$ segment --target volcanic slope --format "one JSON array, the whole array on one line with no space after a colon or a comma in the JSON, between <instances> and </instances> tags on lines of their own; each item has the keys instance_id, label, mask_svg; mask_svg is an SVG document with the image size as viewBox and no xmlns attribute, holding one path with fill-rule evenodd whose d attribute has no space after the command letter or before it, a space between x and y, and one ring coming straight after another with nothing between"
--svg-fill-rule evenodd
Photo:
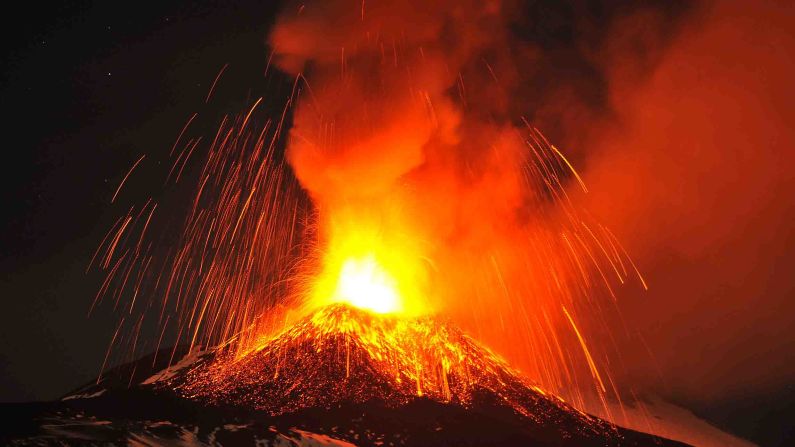
<instances>
[{"instance_id":1,"label":"volcanic slope","mask_svg":"<svg viewBox=\"0 0 795 447\"><path fill-rule=\"evenodd\" d=\"M647 445L664 442L660 439L618 428L600 419L575 410L557 397L548 394L523 378L498 357L453 326L431 318L409 319L371 314L345 305L331 305L320 310L245 355L221 355L200 361L191 368L161 383L183 397L207 405L251 408L274 417L311 412L327 412L327 417L344 408L378 409L386 413L398 413L409 408L414 415L422 412L481 415L483 420L464 431L480 430L477 436L489 436L488 423L509 431L545 445ZM429 414L426 429L445 432L446 427Z\"/></svg>"},{"instance_id":2,"label":"volcanic slope","mask_svg":"<svg viewBox=\"0 0 795 447\"><path fill-rule=\"evenodd\" d=\"M618 427L579 411L530 383L494 354L451 325L432 318L411 319L377 315L339 304L322 308L248 352L236 355L222 350L209 351L178 349L186 355L169 367L170 349L108 371L102 378L74 391L59 402L5 406L15 415L0 427L0 441L14 445L70 443L215 445L446 446L680 446L685 444Z\"/></svg>"}]
</instances>

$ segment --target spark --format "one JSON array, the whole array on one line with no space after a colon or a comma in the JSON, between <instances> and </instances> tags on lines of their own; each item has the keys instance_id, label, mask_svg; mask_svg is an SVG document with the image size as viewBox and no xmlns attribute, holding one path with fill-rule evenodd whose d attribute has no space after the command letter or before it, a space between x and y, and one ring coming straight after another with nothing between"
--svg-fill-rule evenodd
<instances>
[{"instance_id":1,"label":"spark","mask_svg":"<svg viewBox=\"0 0 795 447\"><path fill-rule=\"evenodd\" d=\"M114 193L113 198L112 196L111 203L113 203L114 202L122 187L125 183L128 178L133 171L145 157L146 153L137 160L129 170L118 186Z\"/></svg>"},{"instance_id":2,"label":"spark","mask_svg":"<svg viewBox=\"0 0 795 447\"><path fill-rule=\"evenodd\" d=\"M220 70L216 77L215 78L211 86L205 99L205 103L208 103L213 93L216 86L216 85L224 72L227 68L229 64L227 62Z\"/></svg>"}]
</instances>

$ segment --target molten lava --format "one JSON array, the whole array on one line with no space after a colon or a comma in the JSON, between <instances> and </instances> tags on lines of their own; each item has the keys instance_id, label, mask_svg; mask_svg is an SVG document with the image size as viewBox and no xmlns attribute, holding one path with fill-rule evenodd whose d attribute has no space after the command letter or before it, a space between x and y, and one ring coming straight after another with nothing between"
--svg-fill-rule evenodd
<instances>
[{"instance_id":1,"label":"molten lava","mask_svg":"<svg viewBox=\"0 0 795 447\"><path fill-rule=\"evenodd\" d=\"M500 358L450 324L428 317L412 318L375 314L340 303L322 308L265 342L257 349L239 358L223 353L199 363L186 373L169 381L168 386L183 396L212 404L249 406L273 415L286 414L304 409L329 407L341 402L354 403L378 401L394 408L419 398L468 407L475 405L484 394L496 398L499 403L537 422L572 421L604 434L612 429L608 424L574 410L558 398L547 394L514 371Z\"/></svg>"}]
</instances>

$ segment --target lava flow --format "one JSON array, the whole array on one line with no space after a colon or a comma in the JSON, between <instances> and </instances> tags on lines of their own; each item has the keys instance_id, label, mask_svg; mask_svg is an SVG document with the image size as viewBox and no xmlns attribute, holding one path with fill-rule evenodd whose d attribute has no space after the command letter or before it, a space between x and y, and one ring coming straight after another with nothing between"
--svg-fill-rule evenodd
<instances>
[{"instance_id":1,"label":"lava flow","mask_svg":"<svg viewBox=\"0 0 795 447\"><path fill-rule=\"evenodd\" d=\"M561 431L574 429L604 436L614 431L611 425L576 411L560 400L525 380L501 359L453 326L429 317L411 318L371 313L342 304L333 304L320 309L241 358L222 354L196 363L186 372L166 381L167 386L183 396L203 403L251 408L276 416L313 408L330 408L338 405L379 402L389 407L401 407L418 398L469 408L483 404L483 399L492 399L492 404L509 408L537 424L559 426Z\"/></svg>"}]
</instances>

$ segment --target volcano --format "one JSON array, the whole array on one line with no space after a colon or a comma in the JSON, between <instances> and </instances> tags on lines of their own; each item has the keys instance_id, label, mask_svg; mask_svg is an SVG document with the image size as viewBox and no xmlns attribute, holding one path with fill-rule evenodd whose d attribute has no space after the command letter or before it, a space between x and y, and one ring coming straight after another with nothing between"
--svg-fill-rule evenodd
<instances>
[{"instance_id":1,"label":"volcano","mask_svg":"<svg viewBox=\"0 0 795 447\"><path fill-rule=\"evenodd\" d=\"M683 444L619 427L579 411L531 383L500 358L450 324L430 317L410 319L379 315L337 303L318 310L248 352L232 353L219 349L205 351L180 347L181 360L169 366L172 350L165 350L113 369L98 380L71 393L57 402L16 405L5 422L5 441L17 445L66 442L162 444L176 442L192 445L416 445L654 446L674 446Z\"/></svg>"}]
</instances>

